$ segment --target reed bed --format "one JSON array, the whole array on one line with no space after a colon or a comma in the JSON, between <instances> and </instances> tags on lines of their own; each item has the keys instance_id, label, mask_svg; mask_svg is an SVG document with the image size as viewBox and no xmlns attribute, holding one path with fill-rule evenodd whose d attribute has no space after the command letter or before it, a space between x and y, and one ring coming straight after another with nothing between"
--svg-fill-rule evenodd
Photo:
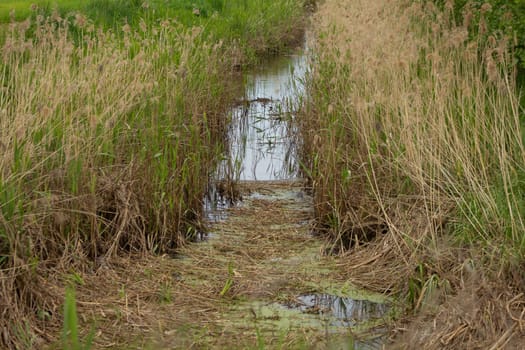
<instances>
[{"instance_id":1,"label":"reed bed","mask_svg":"<svg viewBox=\"0 0 525 350\"><path fill-rule=\"evenodd\" d=\"M49 339L45 329L62 321L57 305L63 299L63 289L43 282L47 280L68 284L61 276L76 276L97 270L102 264L123 254L141 255L171 253L201 229L202 202L209 178L222 152L227 119L225 112L238 86L235 82L239 65L249 61L245 56L255 48L235 38L236 29L229 26L231 36L221 38L216 30L213 36L203 22L186 25L174 18L157 18L143 5L144 16L131 23L116 20L109 29L80 13L64 14L57 10L45 14L36 6L31 17L23 21L12 21L6 25L0 61L0 346L9 348L34 347L36 339ZM276 34L293 24L302 26L302 8L300 2L272 1L271 6L284 16L290 15L289 9L297 9L284 27L282 18L274 16L253 27L262 30L272 22ZM267 47L283 47L275 36L267 37ZM253 17L236 18L240 24ZM257 7L255 2L246 2L253 8Z\"/></svg>"},{"instance_id":2,"label":"reed bed","mask_svg":"<svg viewBox=\"0 0 525 350\"><path fill-rule=\"evenodd\" d=\"M58 16L38 19L34 22L13 23L3 48L0 143L3 149L0 165L2 180L0 189L1 203L2 294L6 309L13 305L35 308L38 302L33 293L39 289L32 277L40 268L63 264L74 269L91 265L101 256L112 256L121 250L159 252L176 248L198 223L200 204L223 123L218 112L222 110L224 87L217 83L223 76L225 67L221 61L226 59L219 46L204 43L198 29L185 30L169 22L139 31L125 27L117 34L95 31L79 17L76 25L83 33L77 46L72 40L68 23ZM20 322L19 313L7 312L7 322ZM13 293L23 279L23 293ZM34 38L28 39L25 32L34 29Z\"/></svg>"},{"instance_id":3,"label":"reed bed","mask_svg":"<svg viewBox=\"0 0 525 350\"><path fill-rule=\"evenodd\" d=\"M224 210L229 219L213 223L212 236L208 241L185 245L178 250L178 255L144 256L133 254L103 260L93 271L80 272L74 280L77 291L78 312L83 325L93 321L96 332L95 348L150 348L154 349L185 348L250 348L257 345L259 336L271 348L284 347L302 349L301 342L316 342L321 345L328 341L322 329L301 328L299 322L295 329L280 329L278 319L261 314L260 305L271 305L276 302L292 302L297 293L310 292L317 286L328 285L336 288L339 277L337 269L332 269L335 257L321 255L322 242L308 234L312 213L309 198L296 198L289 195L301 193L303 182L273 182L256 185L242 184L240 190L245 197L245 204ZM51 295L61 293L64 276L53 275L49 278L37 277ZM46 331L38 334L40 344L54 343L60 324L48 322ZM48 306L51 312L60 312L62 301L51 299L55 301ZM267 198L246 198L256 191ZM88 327L80 329L82 335L88 334ZM70 274L65 278L74 279Z\"/></svg>"},{"instance_id":4,"label":"reed bed","mask_svg":"<svg viewBox=\"0 0 525 350\"><path fill-rule=\"evenodd\" d=\"M521 329L522 319L512 315L520 310L523 300L523 275L517 271L523 266L525 235L523 112L515 82L515 69L507 37L494 33L485 40L468 37L473 31L468 21L457 23L452 13L452 1L439 10L430 2L349 0L345 1L325 1L316 17L317 41L313 50L312 71L306 82L307 97L299 123L302 139L303 169L313 185L318 230L329 234L334 240L338 251L350 249L347 276L369 288L398 295L409 302L415 311L439 312L439 322L425 324L409 344L431 348L486 347L523 336ZM472 312L489 316L491 306L500 311L481 325L474 318L458 322L452 306L437 308L448 296L459 291L470 294L473 300L480 300ZM489 292L499 278L504 282L499 296Z\"/></svg>"}]
</instances>

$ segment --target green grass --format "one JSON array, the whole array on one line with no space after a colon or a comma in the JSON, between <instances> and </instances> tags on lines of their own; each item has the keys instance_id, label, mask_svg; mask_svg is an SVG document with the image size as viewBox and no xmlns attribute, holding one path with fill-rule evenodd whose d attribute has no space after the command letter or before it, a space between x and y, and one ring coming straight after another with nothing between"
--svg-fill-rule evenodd
<instances>
[{"instance_id":1,"label":"green grass","mask_svg":"<svg viewBox=\"0 0 525 350\"><path fill-rule=\"evenodd\" d=\"M58 0L53 1L39 0L5 0L0 3L0 23L6 23L10 21L10 14L14 9L15 19L17 20L21 20L26 18L32 14L31 6L34 4L43 9L47 9L49 10L56 7L61 9L63 11L68 11L80 9L85 1L79 0Z\"/></svg>"},{"instance_id":2,"label":"green grass","mask_svg":"<svg viewBox=\"0 0 525 350\"><path fill-rule=\"evenodd\" d=\"M198 1L199 16L189 1L151 2L147 8L137 1L56 2L59 12L53 12L54 3L40 3L42 8L29 19L4 26L0 82L0 271L8 288L0 290L0 298L12 307L8 317L0 320L0 327L12 329L11 324L18 322L48 301L32 298L41 286L32 283L41 269L56 268L63 261L85 269L98 257L141 251L154 253L171 252L201 227L202 202L209 178L223 149L223 137L227 120L225 111L237 88L235 73L238 65L252 62L261 55L276 51L295 40L302 29L302 2L287 0L248 0L240 2ZM0 347L14 348L24 341L14 333L0 341ZM1 21L9 21L9 3L2 2ZM16 2L17 19L23 19L25 3Z\"/></svg>"},{"instance_id":3,"label":"green grass","mask_svg":"<svg viewBox=\"0 0 525 350\"><path fill-rule=\"evenodd\" d=\"M253 0L234 1L218 0L200 0L196 1L186 0L88 0L84 1L74 0L60 0L56 1L9 1L0 5L0 23L8 23L10 19L10 11L15 9L15 20L22 20L37 13L49 15L55 10L63 17L71 18L72 23L74 13L83 13L97 25L117 31L125 24L129 24L133 27L138 27L142 21L149 24L157 24L164 19L172 19L187 27L197 26L202 27L205 33L212 36L214 40L239 41L239 47L245 50L243 57L252 61L257 57L261 55L274 53L282 49L292 41L297 40L302 29L302 25L296 21L290 21L289 18L300 18L304 8L303 0L283 0L275 1ZM31 10L31 4L37 4L37 12Z\"/></svg>"},{"instance_id":4,"label":"green grass","mask_svg":"<svg viewBox=\"0 0 525 350\"><path fill-rule=\"evenodd\" d=\"M67 350L88 350L92 348L92 345L95 334L95 329L93 328L86 338L87 339L81 340L79 334L79 329L80 329L77 311L75 293L74 289L70 287L66 291L64 305L64 317L62 337L62 349Z\"/></svg>"}]
</instances>

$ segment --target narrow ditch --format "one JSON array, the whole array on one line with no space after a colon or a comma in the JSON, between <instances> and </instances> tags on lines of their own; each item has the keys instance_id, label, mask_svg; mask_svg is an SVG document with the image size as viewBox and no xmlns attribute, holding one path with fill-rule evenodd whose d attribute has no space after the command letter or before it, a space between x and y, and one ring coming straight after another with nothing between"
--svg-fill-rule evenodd
<instances>
[{"instance_id":1,"label":"narrow ditch","mask_svg":"<svg viewBox=\"0 0 525 350\"><path fill-rule=\"evenodd\" d=\"M303 94L302 82L308 69L307 50L303 48L290 55L275 58L245 74L245 91L230 111L229 148L215 175L204 203L209 229L199 245L216 250L225 255L234 252L230 258L232 286L244 286L245 290L234 289L231 305L223 312L225 328L233 333L241 334L255 330L264 339L276 334L307 333L314 336L307 343L320 345L319 341L331 348L375 349L381 347L385 321L394 313L385 297L354 289L348 282L337 279L336 258L321 255L323 242L312 236L310 226L313 216L312 199L304 190L304 182L299 176L296 148L292 141L294 112L292 106L297 106ZM235 259L236 250L249 258L247 263L242 258ZM230 200L233 190L237 200ZM226 181L231 188L224 188Z\"/></svg>"}]
</instances>

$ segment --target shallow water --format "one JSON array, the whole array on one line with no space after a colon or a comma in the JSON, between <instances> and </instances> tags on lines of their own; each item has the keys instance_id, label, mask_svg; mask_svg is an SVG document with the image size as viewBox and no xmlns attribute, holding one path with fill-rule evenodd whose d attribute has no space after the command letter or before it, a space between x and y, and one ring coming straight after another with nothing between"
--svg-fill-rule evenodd
<instances>
[{"instance_id":1,"label":"shallow water","mask_svg":"<svg viewBox=\"0 0 525 350\"><path fill-rule=\"evenodd\" d=\"M231 121L229 133L230 143L230 156L228 165L232 167L234 177L238 180L278 180L292 178L297 175L297 165L295 159L295 146L290 138L289 121L295 116L291 106L299 99L303 89L301 83L307 69L307 62L304 50L299 50L295 54L270 60L245 76L245 93L239 100L239 104L231 110Z\"/></svg>"},{"instance_id":2,"label":"shallow water","mask_svg":"<svg viewBox=\"0 0 525 350\"><path fill-rule=\"evenodd\" d=\"M253 225L244 218L229 213L228 209L235 205L238 209L249 208L256 203L286 203L287 211L299 208L305 213L304 207L311 207L311 198L299 186L292 188L272 188L272 183L280 182L284 184L298 179L298 165L296 159L296 150L290 130L295 115L292 107L299 104L303 90L302 82L307 70L307 61L305 50L299 50L296 54L271 60L245 75L245 91L230 112L231 120L229 127L228 151L216 174L205 203L205 211L209 224L233 221L247 225ZM262 300L248 300L239 304L232 313L225 315L233 330L246 323L246 318L255 317L257 327L262 333L287 332L294 331L300 333L308 329L316 334L325 334L330 348L361 349L381 348L384 323L391 311L385 300L354 289L345 284L337 286L317 284L311 287L319 293L306 294L307 290L298 286L297 294L284 303ZM292 256L283 256L269 259L267 263L295 273L306 268L311 275L329 273L318 266L319 248L315 242L313 248ZM217 184L231 180L247 182L252 188L243 195L243 200L235 204L222 196ZM287 229L308 232L309 218L284 225L267 225L266 230ZM202 236L201 240L213 244L225 239L219 232L212 231L208 236ZM355 333L366 333L364 340L355 340ZM351 290L351 294L340 292Z\"/></svg>"},{"instance_id":3,"label":"shallow water","mask_svg":"<svg viewBox=\"0 0 525 350\"><path fill-rule=\"evenodd\" d=\"M301 311L329 317L331 326L340 327L354 327L360 322L383 318L387 314L389 307L384 303L378 303L367 300L358 300L347 297L343 297L327 294L308 294L299 296L295 304L289 306L295 308Z\"/></svg>"},{"instance_id":4,"label":"shallow water","mask_svg":"<svg viewBox=\"0 0 525 350\"><path fill-rule=\"evenodd\" d=\"M229 112L231 119L228 132L228 153L220 164L211 181L209 190L204 201L204 207L207 218L212 221L226 220L225 209L232 205L231 200L220 195L217 190L217 182L224 181L261 181L291 179L296 177L298 173L298 166L296 160L296 147L290 135L291 120L295 117L292 105L296 106L304 90L302 84L307 68L306 48L296 50L293 54L271 58L264 62L258 67L245 74L244 79L244 92L237 98L237 102Z\"/></svg>"}]
</instances>

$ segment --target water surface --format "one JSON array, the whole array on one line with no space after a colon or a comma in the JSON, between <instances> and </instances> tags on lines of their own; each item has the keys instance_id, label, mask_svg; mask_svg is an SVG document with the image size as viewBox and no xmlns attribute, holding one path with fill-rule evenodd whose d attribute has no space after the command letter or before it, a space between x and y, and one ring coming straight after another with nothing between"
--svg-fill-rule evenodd
<instances>
[{"instance_id":1,"label":"water surface","mask_svg":"<svg viewBox=\"0 0 525 350\"><path fill-rule=\"evenodd\" d=\"M212 182L205 204L205 211L209 222L218 224L231 220L252 227L258 227L256 222L245 222L246 218L229 213L228 208L236 204L240 209L248 208L255 203L286 203L286 210L300 209L304 206L311 207L311 199L301 187L272 189L269 183L259 181L298 180L298 168L293 133L294 106L299 105L303 90L302 82L307 71L307 62L305 50L299 50L295 54L272 59L245 75L245 89L229 112L230 119L227 151ZM361 349L376 349L381 347L383 330L377 328L382 327L390 311L386 303L375 300L354 298L350 295L338 296L316 284L315 289L323 292L305 295L305 287L297 286L297 295L286 295L292 302L281 303L265 300L248 300L241 302L225 318L224 322L236 330L239 326L254 327L263 334L295 332L299 333L308 331L325 335L330 348ZM293 275L305 269L312 275L327 273L319 267L319 246L314 242L311 250L303 250L297 255L269 259L266 263L279 266L283 271L289 269ZM243 195L245 200L235 203L224 194L224 184L245 180L254 188ZM286 224L286 229L308 232L309 216L293 225ZM210 236L210 243L229 239L217 233ZM367 333L371 330L369 339L356 340L354 334ZM284 229L275 225L269 225L260 231ZM238 237L244 232L237 232Z\"/></svg>"},{"instance_id":2,"label":"water surface","mask_svg":"<svg viewBox=\"0 0 525 350\"><path fill-rule=\"evenodd\" d=\"M297 177L296 148L290 136L290 120L295 117L291 106L295 104L303 90L301 83L307 69L307 61L303 50L299 50L295 54L272 59L245 76L245 94L239 98L237 105L231 110L231 121L229 134L230 142L230 153L228 161L237 180L279 180Z\"/></svg>"}]
</instances>

